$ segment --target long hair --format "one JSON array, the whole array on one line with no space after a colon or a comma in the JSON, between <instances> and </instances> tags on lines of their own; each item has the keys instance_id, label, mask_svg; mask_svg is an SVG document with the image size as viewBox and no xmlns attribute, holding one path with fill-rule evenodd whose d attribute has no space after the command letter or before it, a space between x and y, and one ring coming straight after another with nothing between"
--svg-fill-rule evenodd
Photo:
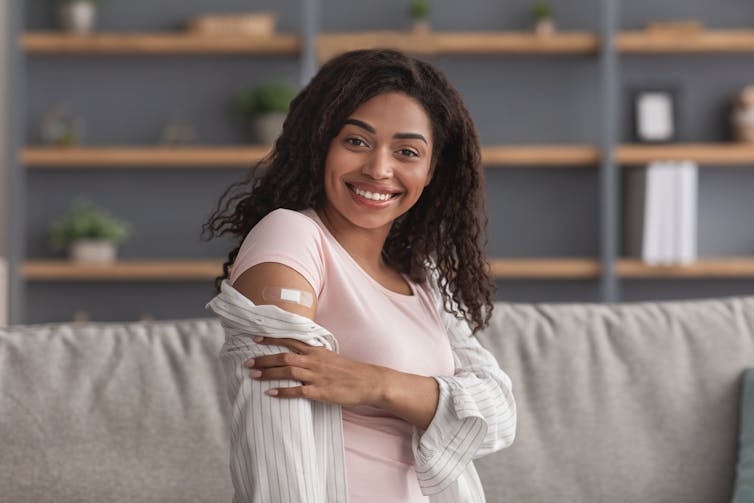
<instances>
[{"instance_id":1,"label":"long hair","mask_svg":"<svg viewBox=\"0 0 754 503\"><path fill-rule=\"evenodd\" d=\"M237 236L237 244L223 265L223 274L215 279L215 290L219 294L221 281L227 277L245 236L265 215L278 208L297 210L319 208L324 201L324 169L328 146L342 128L346 119L364 102L382 93L402 92L422 105L432 124L434 174L416 204L394 222L384 245L383 256L389 265L418 283L426 282L431 271L440 290L445 310L467 320L475 332L487 326L491 315L494 286L488 275L485 252L487 219L484 210L483 175L479 142L473 122L457 91L442 72L430 64L391 50L359 50L345 53L325 63L310 82L292 101L280 135L269 155L251 168L245 179L231 185L220 198L215 211L203 226L202 241L227 233Z\"/></svg>"}]
</instances>

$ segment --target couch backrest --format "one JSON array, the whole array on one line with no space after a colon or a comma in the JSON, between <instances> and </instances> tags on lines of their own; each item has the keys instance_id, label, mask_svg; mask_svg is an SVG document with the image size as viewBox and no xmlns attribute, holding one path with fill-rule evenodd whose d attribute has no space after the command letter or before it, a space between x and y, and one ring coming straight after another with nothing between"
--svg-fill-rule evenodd
<instances>
[{"instance_id":1,"label":"couch backrest","mask_svg":"<svg viewBox=\"0 0 754 503\"><path fill-rule=\"evenodd\" d=\"M518 409L518 432L513 446L476 462L490 502L542 503L612 503L641 502L729 503L735 475L742 369L754 366L754 297L737 298L614 304L497 304L491 328L481 336L482 343L494 351L501 366L512 378Z\"/></svg>"},{"instance_id":2,"label":"couch backrest","mask_svg":"<svg viewBox=\"0 0 754 503\"><path fill-rule=\"evenodd\" d=\"M0 330L0 501L40 503L45 502L212 502L231 501L232 491L228 467L227 402L217 355L223 340L223 331L216 319L129 323L76 323L18 326Z\"/></svg>"},{"instance_id":3,"label":"couch backrest","mask_svg":"<svg viewBox=\"0 0 754 503\"><path fill-rule=\"evenodd\" d=\"M490 503L519 502L527 503L728 502L734 478L741 370L754 364L754 297L711 300L608 305L592 304L496 304L492 325L480 337L513 380L519 415L517 437L513 447L476 461ZM73 323L18 326L0 330L0 501L52 502L151 501L209 502L230 501L232 492L228 470L227 401L217 355L224 336L218 320L211 318L189 320L124 323Z\"/></svg>"}]
</instances>

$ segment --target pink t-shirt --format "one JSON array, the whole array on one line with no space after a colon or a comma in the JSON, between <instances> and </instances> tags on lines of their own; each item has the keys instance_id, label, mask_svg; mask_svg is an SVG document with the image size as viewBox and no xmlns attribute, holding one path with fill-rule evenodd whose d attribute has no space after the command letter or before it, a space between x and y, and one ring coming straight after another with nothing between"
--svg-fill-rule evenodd
<instances>
[{"instance_id":1,"label":"pink t-shirt","mask_svg":"<svg viewBox=\"0 0 754 503\"><path fill-rule=\"evenodd\" d=\"M330 233L312 208L298 212L279 208L265 216L245 237L230 274L229 282L233 284L243 271L259 263L268 262L281 263L299 272L311 285L318 298L318 306L314 321L331 332L338 341L340 354L354 360L383 366L405 372L427 376L454 374L453 355L445 329L426 285L415 284L405 276L414 295L406 295L389 290L366 273ZM362 406L343 408L343 426L350 501L371 502L419 503L429 501L420 492L414 473L411 446L412 425L380 409Z\"/></svg>"}]
</instances>

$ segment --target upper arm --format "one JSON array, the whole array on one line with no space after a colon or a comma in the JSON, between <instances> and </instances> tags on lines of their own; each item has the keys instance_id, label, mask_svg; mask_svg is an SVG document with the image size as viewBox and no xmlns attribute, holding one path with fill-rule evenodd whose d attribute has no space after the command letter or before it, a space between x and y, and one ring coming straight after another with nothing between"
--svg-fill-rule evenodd
<instances>
[{"instance_id":1,"label":"upper arm","mask_svg":"<svg viewBox=\"0 0 754 503\"><path fill-rule=\"evenodd\" d=\"M236 280L232 285L235 289L248 298L256 305L275 305L286 311L313 319L316 313L317 305L317 295L309 281L301 274L291 267L275 262L264 262L246 269ZM264 287L281 288L298 290L308 293L311 297L312 303L309 307L290 301L281 300L279 295L264 295Z\"/></svg>"}]
</instances>

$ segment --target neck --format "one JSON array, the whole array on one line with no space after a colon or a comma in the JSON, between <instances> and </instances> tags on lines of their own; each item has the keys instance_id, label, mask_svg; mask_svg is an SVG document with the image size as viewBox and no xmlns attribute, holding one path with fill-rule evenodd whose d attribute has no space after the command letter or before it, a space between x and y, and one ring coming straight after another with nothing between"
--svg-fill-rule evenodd
<instances>
[{"instance_id":1,"label":"neck","mask_svg":"<svg viewBox=\"0 0 754 503\"><path fill-rule=\"evenodd\" d=\"M376 271L387 268L382 255L382 249L392 226L388 225L374 229L366 229L355 226L341 215L327 206L316 209L317 214L330 232L344 249L365 269Z\"/></svg>"}]
</instances>

